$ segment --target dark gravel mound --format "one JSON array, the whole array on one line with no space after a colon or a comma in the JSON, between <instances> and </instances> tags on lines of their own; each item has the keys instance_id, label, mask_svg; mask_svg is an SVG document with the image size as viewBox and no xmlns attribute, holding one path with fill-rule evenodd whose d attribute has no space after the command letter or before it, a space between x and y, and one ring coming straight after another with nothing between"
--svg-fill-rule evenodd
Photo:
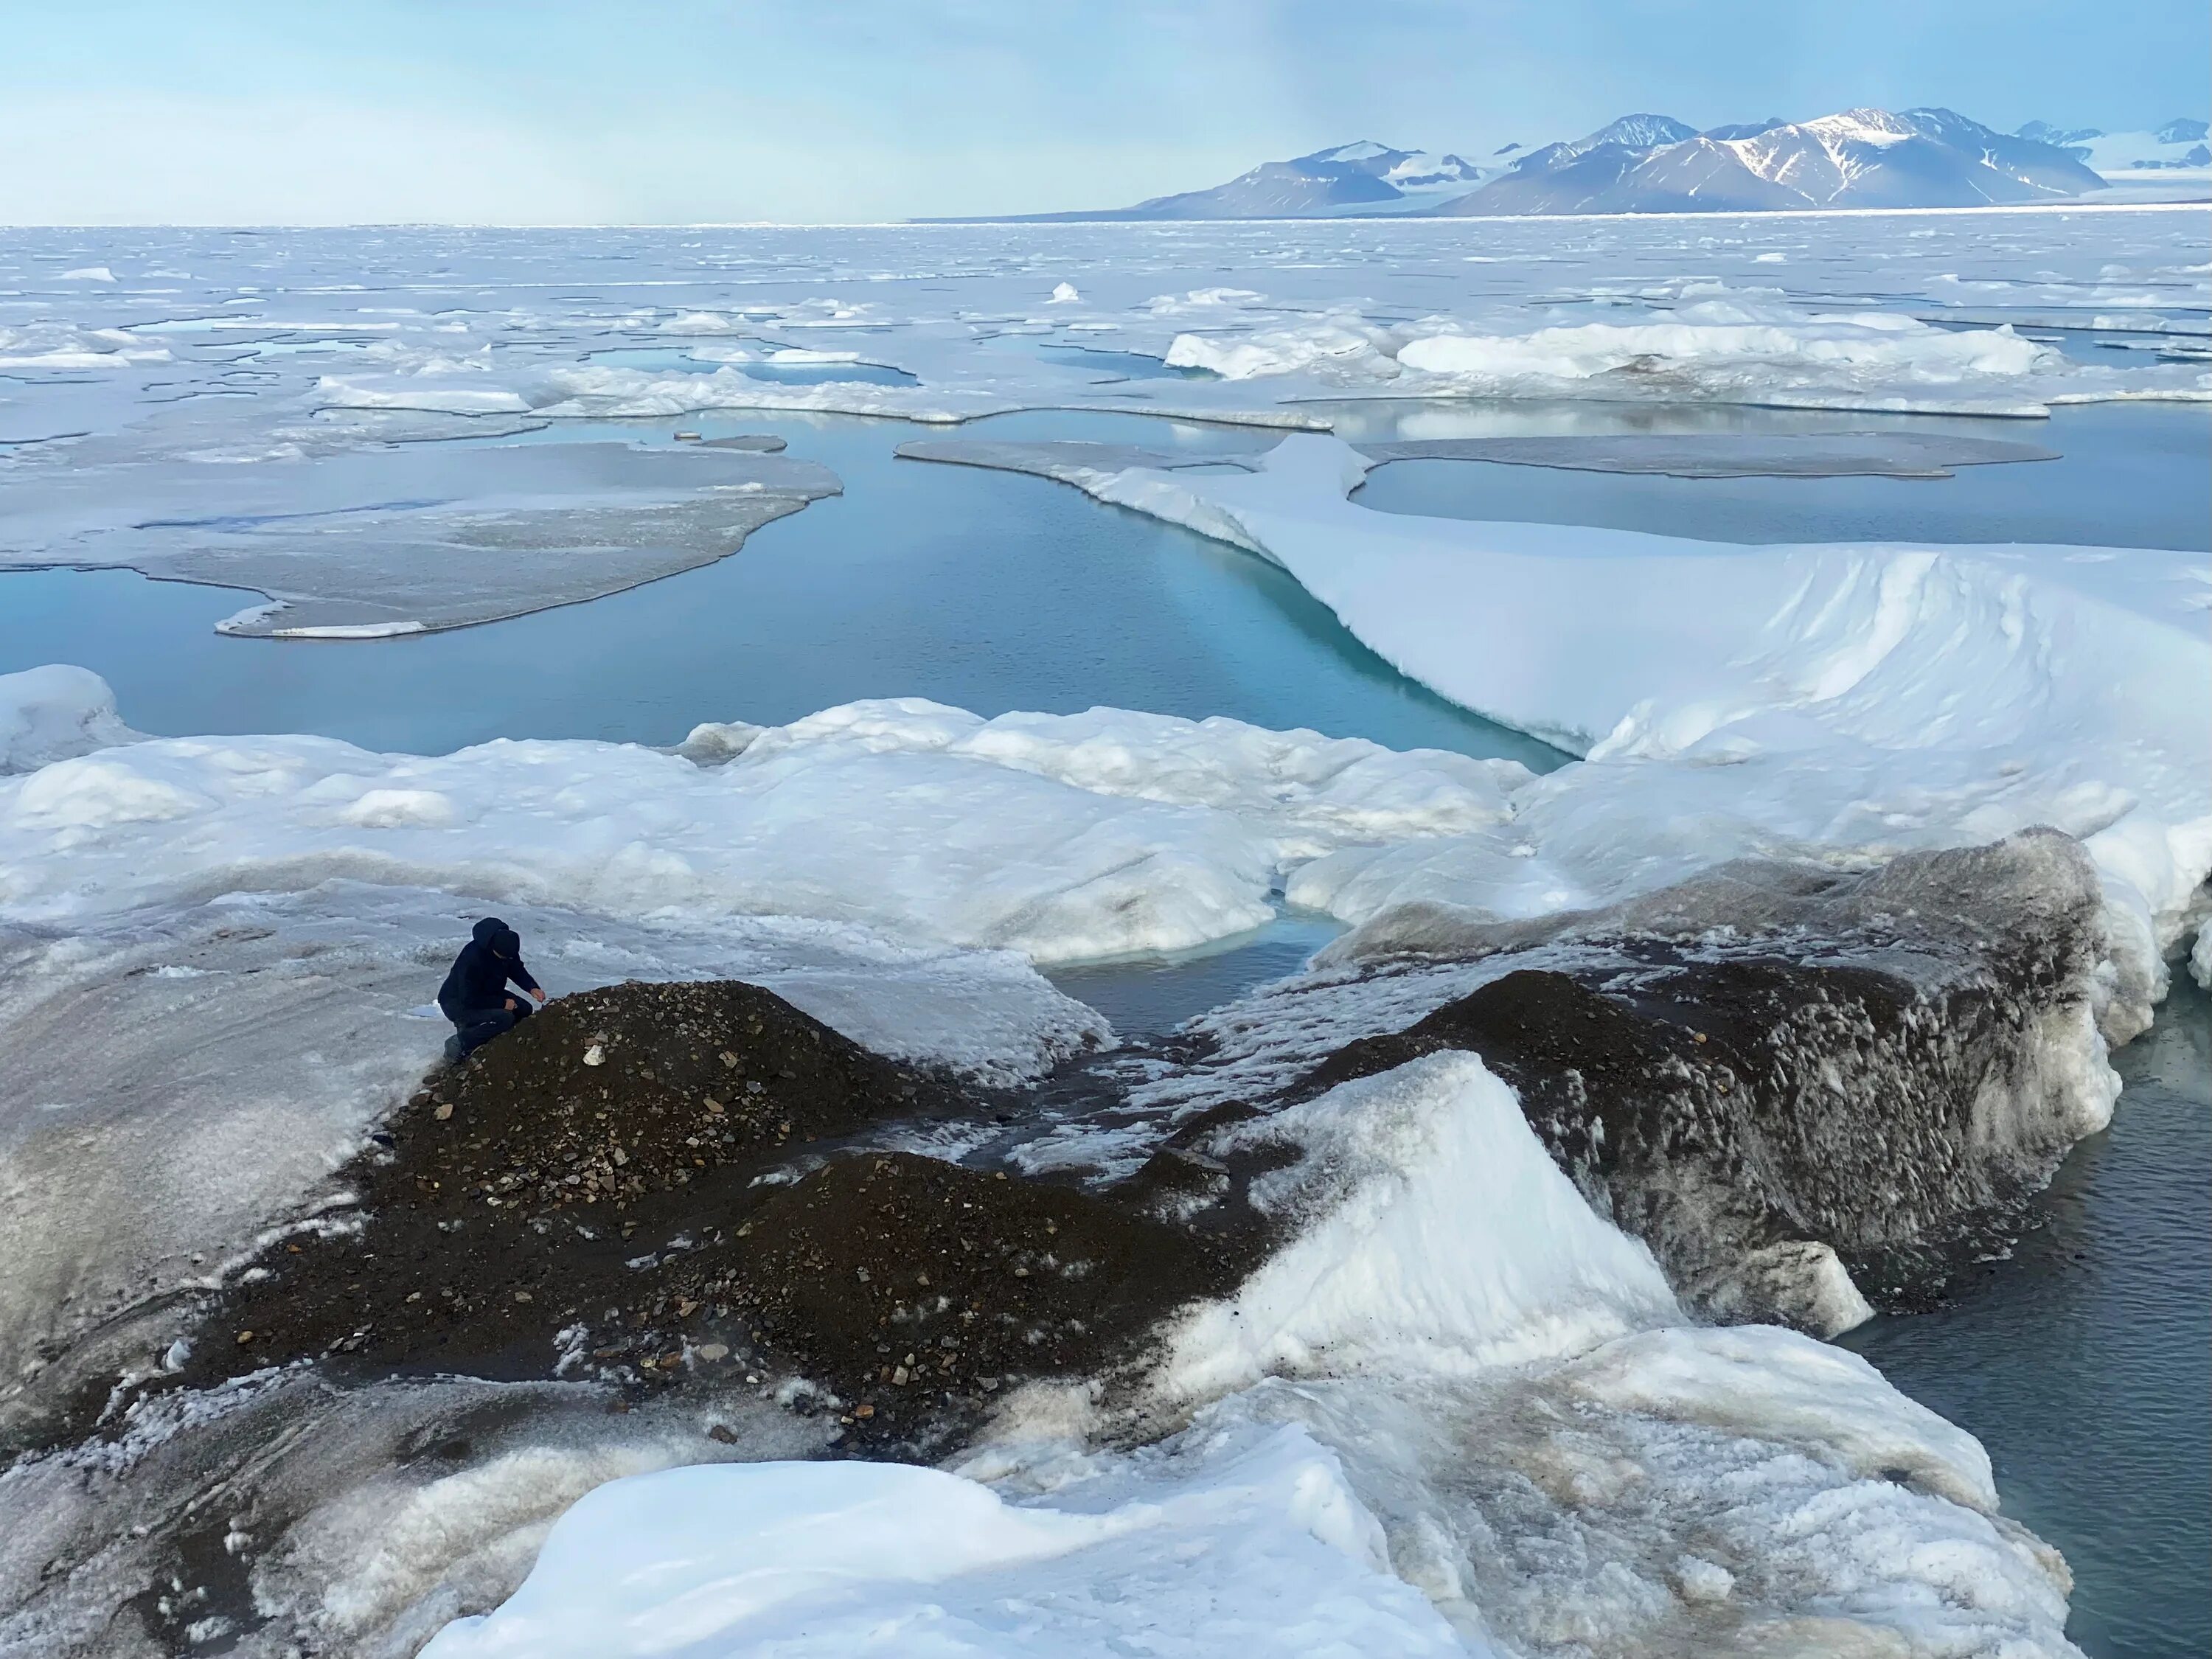
<instances>
[{"instance_id":1,"label":"dark gravel mound","mask_svg":"<svg viewBox=\"0 0 2212 1659\"><path fill-rule=\"evenodd\" d=\"M1162 1316L1197 1296L1224 1291L1250 1264L1245 1250L1224 1241L1206 1248L1182 1231L1102 1197L901 1152L834 1161L753 1213L724 1258L700 1261L677 1275L691 1297L723 1298L742 1307L771 1347L880 1423L937 1404L972 1409L1010 1377L1102 1374L1131 1356Z\"/></svg>"},{"instance_id":2,"label":"dark gravel mound","mask_svg":"<svg viewBox=\"0 0 2212 1659\"><path fill-rule=\"evenodd\" d=\"M1826 1246L1868 1294L1894 1308L1924 1304L1973 1254L2004 1232L2077 1135L2062 1103L2071 1079L2045 1075L2039 1024L2067 1017L2076 986L2050 961L1991 957L1965 969L1891 951L1913 969L1838 961L1832 940L1808 948L1701 954L1650 941L1635 947L1643 966L1624 974L1618 960L1586 975L1527 969L1504 975L1398 1033L1353 1042L1320 1064L1294 1091L1303 1097L1444 1048L1474 1052L1518 1091L1528 1121L1598 1210L1650 1243L1680 1292L1710 1317L1820 1325L1816 1269Z\"/></svg>"},{"instance_id":3,"label":"dark gravel mound","mask_svg":"<svg viewBox=\"0 0 2212 1659\"><path fill-rule=\"evenodd\" d=\"M212 1303L178 1381L197 1387L273 1364L313 1358L343 1377L455 1370L491 1378L602 1377L636 1389L802 1376L840 1396L860 1433L940 1431L1018 1377L1098 1372L1135 1349L1162 1314L1224 1279L1237 1251L1184 1234L1113 1200L880 1149L884 1134L991 1117L999 1104L872 1054L762 989L739 982L620 985L560 1000L423 1087L342 1177L361 1200L273 1243Z\"/></svg>"}]
</instances>

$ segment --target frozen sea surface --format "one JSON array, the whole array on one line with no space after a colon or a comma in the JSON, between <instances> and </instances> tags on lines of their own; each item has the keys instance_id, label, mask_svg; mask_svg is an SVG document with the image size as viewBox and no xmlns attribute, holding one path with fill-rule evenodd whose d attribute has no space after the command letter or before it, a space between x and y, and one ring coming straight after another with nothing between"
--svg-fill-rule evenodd
<instances>
[{"instance_id":1,"label":"frozen sea surface","mask_svg":"<svg viewBox=\"0 0 2212 1659\"><path fill-rule=\"evenodd\" d=\"M1558 757L1396 675L1283 571L1220 544L1036 480L891 460L893 445L926 432L1249 451L1267 427L1332 428L1353 441L1579 433L1937 429L2033 440L2063 459L1966 470L1953 479L1691 480L1427 461L1383 467L1358 495L1373 514L1617 526L1738 544L1869 538L2203 548L2203 362L2209 307L2201 214L2066 212L1656 224L945 228L816 232L572 233L20 233L0 240L0 483L86 484L6 547L18 564L113 563L133 546L180 556L202 529L131 507L282 470L323 481L334 458L369 483L420 474L412 452L779 434L794 460L826 465L847 491L760 530L738 555L605 599L456 633L366 644L226 640L207 630L254 597L67 568L0 576L0 671L58 659L100 670L142 731L320 732L380 748L441 752L499 734L675 743L700 720L781 722L865 696L927 696L985 714L1107 704L1554 763ZM1897 1375L1991 1442L2007 1504L2075 1558L2084 1638L2130 1654L2197 1639L2203 1604L2169 1594L2202 1492L2158 1488L2172 1560L2134 1549L2102 1495L2079 1504L2081 1439L2054 1430L2023 1368L2049 1341L2034 1243L1999 1272L2024 1279L2014 1323L1999 1293L1898 1327ZM1297 964L1331 927L1255 902L1221 949L1170 963L1056 969L1055 982L1134 1032L1154 1031ZM2112 1414L2116 1446L2202 1444L2203 1342L2118 1289L2135 1333L2091 1309L2094 1337L2172 1382ZM1875 1465L1845 1483L1768 1497L1863 1515L1874 1596L1898 1584L1880 1527L1929 1528L1938 1516ZM1729 1419L1751 1422L1793 1365L1836 1368L1832 1349L1729 1352L1662 1334L1643 1358L1760 1377ZM1660 1480L1641 1549L1662 1549L1726 1443L1607 1448ZM364 487L343 506L360 550L386 547L425 509L467 520L518 509L463 481L434 505ZM1250 1405L1255 1421L1376 1421L1388 1399L1337 1383ZM2155 1164L2112 1162L2124 1187L2082 1206L2082 1219L2172 1214ZM2018 1559L1989 1575L2026 1629L2055 1630L2051 1583ZM1977 1503L1987 1482L1953 1431L1916 1418L1907 1434ZM133 936L114 949L117 995L171 999L207 981L130 974L123 956L173 948ZM2145 1285L2203 1271L2167 1231L2143 1224ZM1569 1393L1646 1386L1634 1356L1582 1365ZM1638 1559L1700 1594L1729 1592L1709 1563ZM1777 1511L1764 1499L1732 1516L1765 1561ZM1827 1378L1887 1420L1901 1403L1864 1376ZM909 1015L970 970L928 963ZM2179 1060L2179 1097L2202 1100L2202 1042ZM1030 976L1024 993L1064 1027L1077 1015ZM1425 1094L1395 1103L1408 1123L1449 1116ZM397 998L412 938L377 958ZM1465 1220L1448 1182L1421 1227ZM2103 1361L2088 1357L2066 1398L2095 1397ZM284 545L288 556L349 556L330 538ZM1544 1595L1538 1573L1475 1598ZM72 283L62 273L96 264L119 280ZM843 957L817 978L850 997ZM2130 1065L2153 1064L2172 1011ZM368 1109L335 1102L349 1131Z\"/></svg>"}]
</instances>

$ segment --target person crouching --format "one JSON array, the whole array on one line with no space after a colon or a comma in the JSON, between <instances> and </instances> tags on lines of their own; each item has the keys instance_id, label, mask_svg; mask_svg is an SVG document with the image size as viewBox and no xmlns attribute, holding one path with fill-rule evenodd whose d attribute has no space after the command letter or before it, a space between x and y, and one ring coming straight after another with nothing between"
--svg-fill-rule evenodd
<instances>
[{"instance_id":1,"label":"person crouching","mask_svg":"<svg viewBox=\"0 0 2212 1659\"><path fill-rule=\"evenodd\" d=\"M529 1005L507 994L510 983L544 1005L547 995L521 961L520 935L497 917L486 917L475 924L471 942L462 947L436 998L439 1007L457 1029L446 1045L447 1059L455 1062L512 1027L532 1011Z\"/></svg>"}]
</instances>

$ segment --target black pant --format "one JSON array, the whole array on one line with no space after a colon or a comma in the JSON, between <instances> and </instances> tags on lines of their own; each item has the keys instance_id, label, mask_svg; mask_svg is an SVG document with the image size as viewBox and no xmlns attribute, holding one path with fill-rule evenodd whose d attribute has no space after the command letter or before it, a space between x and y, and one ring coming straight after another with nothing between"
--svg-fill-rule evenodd
<instances>
[{"instance_id":1,"label":"black pant","mask_svg":"<svg viewBox=\"0 0 2212 1659\"><path fill-rule=\"evenodd\" d=\"M456 1029L459 1054L464 1056L508 1030L532 1012L530 1004L517 998L513 1007L453 1010L445 1011Z\"/></svg>"}]
</instances>

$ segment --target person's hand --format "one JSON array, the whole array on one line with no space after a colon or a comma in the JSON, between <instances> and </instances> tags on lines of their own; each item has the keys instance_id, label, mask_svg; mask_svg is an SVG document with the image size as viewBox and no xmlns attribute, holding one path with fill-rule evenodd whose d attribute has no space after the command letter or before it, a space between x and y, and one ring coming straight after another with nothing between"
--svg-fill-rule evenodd
<instances>
[{"instance_id":1,"label":"person's hand","mask_svg":"<svg viewBox=\"0 0 2212 1659\"><path fill-rule=\"evenodd\" d=\"M514 999L511 996L505 999L504 1005L505 1011L513 1012L517 1010L518 1006Z\"/></svg>"},{"instance_id":2,"label":"person's hand","mask_svg":"<svg viewBox=\"0 0 2212 1659\"><path fill-rule=\"evenodd\" d=\"M530 994L539 1006L543 1006L548 1001L547 993L541 988L532 989Z\"/></svg>"}]
</instances>

